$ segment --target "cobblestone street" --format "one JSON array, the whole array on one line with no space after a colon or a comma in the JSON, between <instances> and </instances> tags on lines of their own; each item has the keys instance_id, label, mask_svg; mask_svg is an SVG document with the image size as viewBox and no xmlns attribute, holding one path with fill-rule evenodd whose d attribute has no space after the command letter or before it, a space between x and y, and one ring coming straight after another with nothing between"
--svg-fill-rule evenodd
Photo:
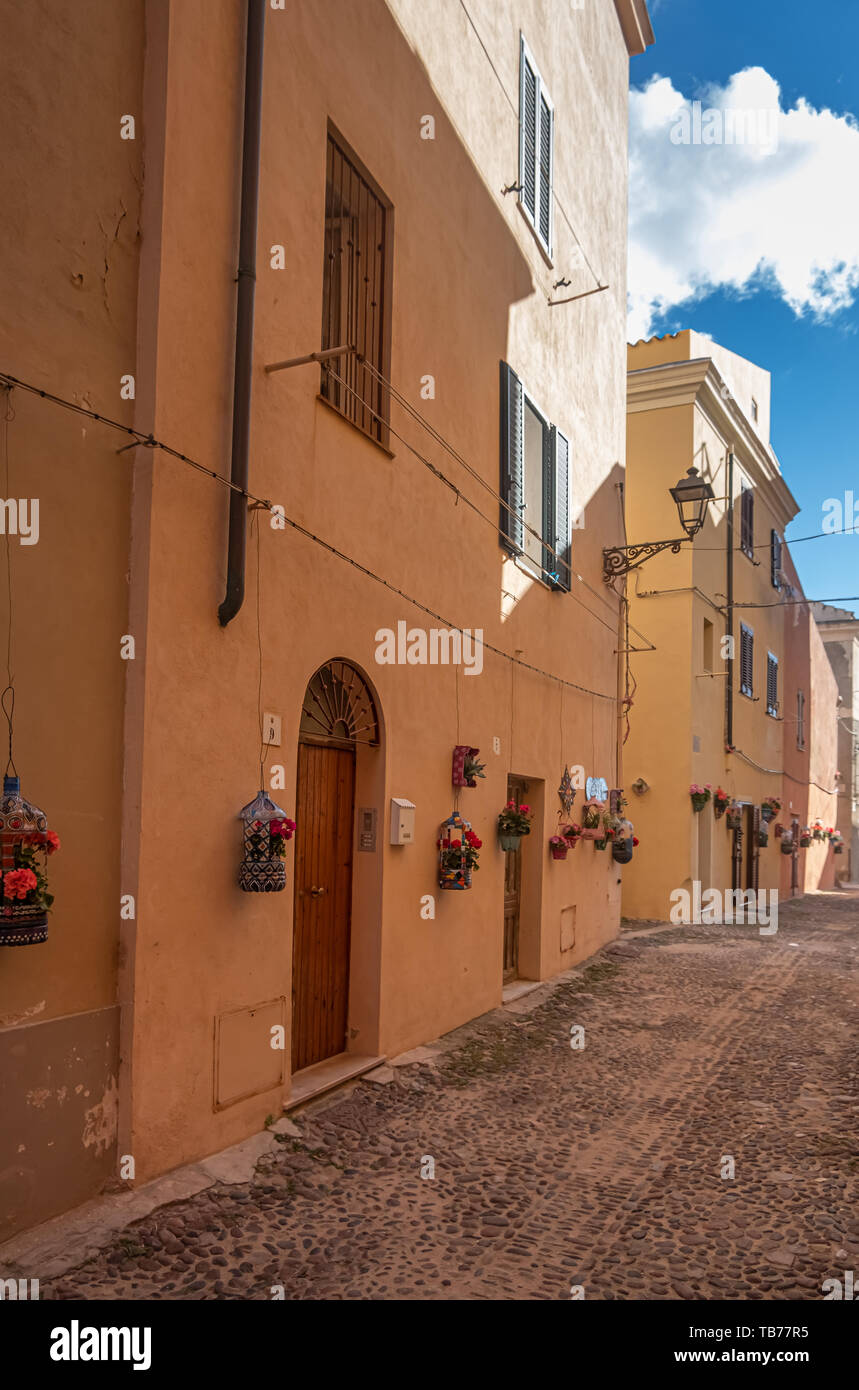
<instances>
[{"instance_id":1,"label":"cobblestone street","mask_svg":"<svg viewBox=\"0 0 859 1390\"><path fill-rule=\"evenodd\" d=\"M271 1299L278 1284L287 1299L567 1299L576 1284L588 1299L821 1299L823 1281L859 1268L859 1093L856 1039L859 893L814 896L782 907L777 937L760 937L753 926L662 928L637 923L578 972L444 1038L425 1060L393 1068L386 1083L366 1081L294 1118L301 1138L285 1134L273 1159L262 1161L253 1184L215 1186L129 1227L98 1258L43 1285L42 1298ZM570 1029L585 1028L584 1050L570 1047ZM721 1176L728 1156L735 1161L735 1177Z\"/></svg>"}]
</instances>

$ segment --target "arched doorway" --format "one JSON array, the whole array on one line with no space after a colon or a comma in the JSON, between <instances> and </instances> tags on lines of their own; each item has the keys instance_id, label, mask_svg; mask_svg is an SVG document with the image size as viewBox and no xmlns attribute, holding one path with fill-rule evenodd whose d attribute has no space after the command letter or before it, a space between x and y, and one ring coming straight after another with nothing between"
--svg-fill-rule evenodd
<instances>
[{"instance_id":1,"label":"arched doorway","mask_svg":"<svg viewBox=\"0 0 859 1390\"><path fill-rule=\"evenodd\" d=\"M308 683L302 708L298 754L292 995L292 1073L346 1051L348 1022L356 750L359 745L379 746L379 723L374 699L362 674L348 662L337 658L319 668Z\"/></svg>"}]
</instances>

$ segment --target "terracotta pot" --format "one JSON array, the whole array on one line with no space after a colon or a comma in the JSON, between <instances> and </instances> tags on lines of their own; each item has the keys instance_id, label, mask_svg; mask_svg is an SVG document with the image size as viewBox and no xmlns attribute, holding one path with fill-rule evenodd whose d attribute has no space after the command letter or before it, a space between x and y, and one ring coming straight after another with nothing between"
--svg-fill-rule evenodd
<instances>
[{"instance_id":1,"label":"terracotta pot","mask_svg":"<svg viewBox=\"0 0 859 1390\"><path fill-rule=\"evenodd\" d=\"M566 859L570 847L568 843L562 846L551 845L550 848L552 858L556 860L562 860Z\"/></svg>"}]
</instances>

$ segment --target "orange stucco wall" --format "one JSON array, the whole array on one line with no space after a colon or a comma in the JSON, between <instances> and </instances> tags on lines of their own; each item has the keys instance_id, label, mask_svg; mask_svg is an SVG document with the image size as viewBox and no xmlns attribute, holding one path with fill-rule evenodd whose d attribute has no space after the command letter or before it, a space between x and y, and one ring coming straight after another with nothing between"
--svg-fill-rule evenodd
<instances>
[{"instance_id":1,"label":"orange stucco wall","mask_svg":"<svg viewBox=\"0 0 859 1390\"><path fill-rule=\"evenodd\" d=\"M241 1138L277 1107L284 1088L269 1088L224 1109L213 1108L214 1022L224 1013L282 997L290 1014L293 887L280 896L247 897L237 890L238 810L257 791L260 594L263 708L283 717L283 745L269 758L286 769L281 805L294 810L298 723L306 681L328 658L347 658L369 676L384 726L381 748L362 754L358 803L378 810L377 853L355 856L349 1025L354 1052L396 1054L496 1005L501 999L503 858L493 832L509 772L527 777L536 822L523 854L522 972L541 979L584 958L618 929L620 876L610 858L582 845L563 865L548 857L564 762L615 782L617 605L600 584L601 546L621 538L616 482L623 461L626 54L613 6L591 7L575 58L590 82L575 83L554 42L538 55L555 101L559 169L590 162L603 181L565 179L573 225L597 255L611 291L562 312L545 301L576 246L568 225L558 218L556 268L547 265L513 200L500 197L501 171L516 169L517 129L479 45L439 55L418 8L304 3L267 16L250 487L300 524L457 626L480 629L499 650L605 696L599 700L486 652L483 674L375 663L377 629L443 625L290 527L274 531L263 513L249 538L246 605L225 631L216 622L224 585L227 500L221 489L165 457L137 459L132 531L145 551L131 577L145 652L130 699L143 723L127 730L126 756L133 761L141 731L139 861L127 863L138 885L138 909L123 975L127 1022L124 1137L143 1177ZM150 73L160 70L166 102L147 122L147 146L165 176L146 185L143 220L159 250L142 269L141 306L153 347L141 364L140 424L223 473L228 469L241 90L241 5L184 2L151 34ZM395 437L387 454L320 401L315 366L264 376L262 364L319 347L327 122L332 121L394 204L392 379L490 485L487 493L394 407L392 426L451 478L489 521L454 496ZM505 559L497 538L498 360L509 360L574 444L574 481L587 523L575 536L575 594L555 594ZM450 759L457 741L480 747L488 777L460 800L485 846L470 894L436 893L437 825L451 812ZM539 32L540 6L476 7L515 91L520 23ZM401 849L387 845L390 796L416 802L417 844ZM249 1043L248 1073L267 1074L268 1032ZM269 268L269 247L285 247L286 270ZM435 141L419 140L423 114L435 116ZM435 376L436 400L419 400L423 375ZM435 919L420 916L424 894L437 896Z\"/></svg>"},{"instance_id":2,"label":"orange stucco wall","mask_svg":"<svg viewBox=\"0 0 859 1390\"><path fill-rule=\"evenodd\" d=\"M43 808L63 847L48 863L55 900L47 943L0 951L0 1237L91 1196L115 1170L118 1059L116 984L122 806L122 726L126 663L120 659L120 638L127 632L130 469L116 434L15 388L8 410L8 495L39 500L39 539L32 546L8 536L12 577L12 665L16 695L14 755L24 795ZM17 1L4 6L0 103L6 182L0 215L3 288L0 297L0 368L18 378L128 421L132 407L120 399L120 377L134 371L142 142L120 139L120 117L139 108L142 79L143 4L132 0L120 6L77 0L45 7ZM9 613L4 576L0 606L0 646L5 653Z\"/></svg>"}]
</instances>

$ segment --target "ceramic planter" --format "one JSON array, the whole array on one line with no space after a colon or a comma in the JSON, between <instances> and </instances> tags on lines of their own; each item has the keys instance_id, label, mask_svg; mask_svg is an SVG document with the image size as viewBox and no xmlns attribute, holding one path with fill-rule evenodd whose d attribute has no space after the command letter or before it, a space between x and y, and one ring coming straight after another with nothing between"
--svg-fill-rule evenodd
<instances>
[{"instance_id":1,"label":"ceramic planter","mask_svg":"<svg viewBox=\"0 0 859 1390\"><path fill-rule=\"evenodd\" d=\"M442 870L439 879L439 886L441 890L456 891L465 891L471 889L472 883L472 872L470 868L464 871Z\"/></svg>"},{"instance_id":2,"label":"ceramic planter","mask_svg":"<svg viewBox=\"0 0 859 1390\"><path fill-rule=\"evenodd\" d=\"M633 841L631 836L629 837L624 837L614 840L612 846L612 854L615 862L623 864L631 862L633 855Z\"/></svg>"},{"instance_id":3,"label":"ceramic planter","mask_svg":"<svg viewBox=\"0 0 859 1390\"><path fill-rule=\"evenodd\" d=\"M565 860L567 856L570 847L568 843L563 845L550 845L551 855L554 860Z\"/></svg>"},{"instance_id":4,"label":"ceramic planter","mask_svg":"<svg viewBox=\"0 0 859 1390\"><path fill-rule=\"evenodd\" d=\"M767 847L769 842L768 832L764 829L759 829L757 833L757 845L760 847Z\"/></svg>"},{"instance_id":5,"label":"ceramic planter","mask_svg":"<svg viewBox=\"0 0 859 1390\"><path fill-rule=\"evenodd\" d=\"M783 839L782 837L780 846L782 854L787 855L791 855L793 852L793 844L791 841Z\"/></svg>"},{"instance_id":6,"label":"ceramic planter","mask_svg":"<svg viewBox=\"0 0 859 1390\"><path fill-rule=\"evenodd\" d=\"M761 806L760 814L763 821L768 824L773 820L776 813L773 808L766 806Z\"/></svg>"},{"instance_id":7,"label":"ceramic planter","mask_svg":"<svg viewBox=\"0 0 859 1390\"><path fill-rule=\"evenodd\" d=\"M806 835L800 837L800 848L806 849L811 846L811 836L804 836Z\"/></svg>"},{"instance_id":8,"label":"ceramic planter","mask_svg":"<svg viewBox=\"0 0 859 1390\"><path fill-rule=\"evenodd\" d=\"M606 838L602 837L594 840L595 849L602 851L606 849L607 842Z\"/></svg>"}]
</instances>

